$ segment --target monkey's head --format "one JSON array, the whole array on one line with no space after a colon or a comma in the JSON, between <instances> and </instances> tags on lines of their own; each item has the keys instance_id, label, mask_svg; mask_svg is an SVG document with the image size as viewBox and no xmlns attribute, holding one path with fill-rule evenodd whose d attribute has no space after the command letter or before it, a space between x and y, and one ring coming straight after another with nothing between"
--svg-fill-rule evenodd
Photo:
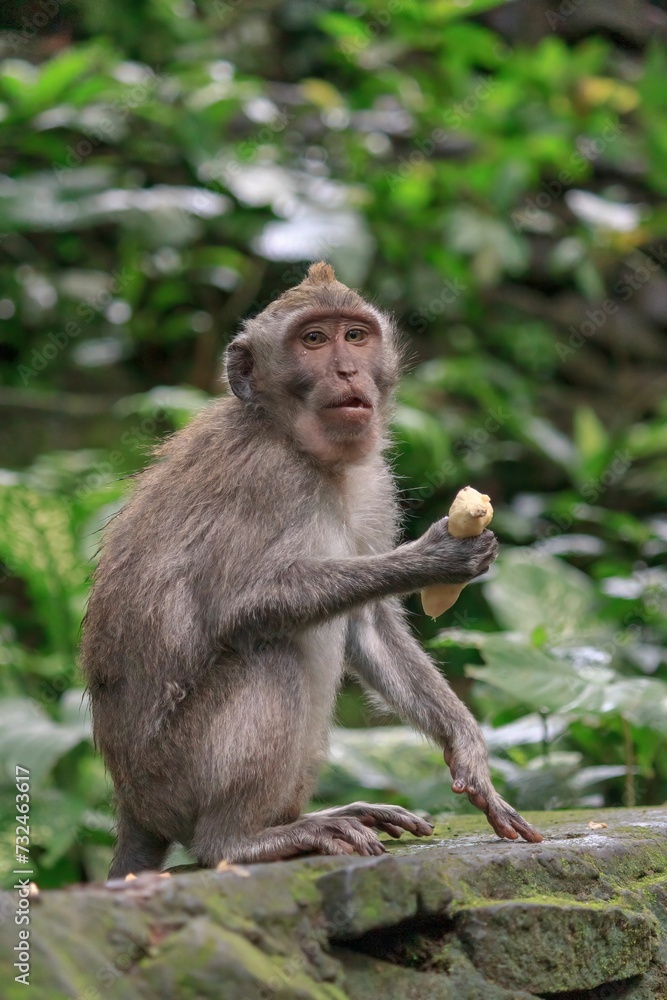
<instances>
[{"instance_id":1,"label":"monkey's head","mask_svg":"<svg viewBox=\"0 0 667 1000\"><path fill-rule=\"evenodd\" d=\"M241 401L285 432L298 447L324 463L357 462L378 447L390 415L393 393L399 375L400 357L394 325L389 317L365 301L357 293L336 280L332 267L321 261L311 266L305 279L270 304L262 313L248 321L230 344L225 355L226 375L230 389Z\"/></svg>"}]
</instances>

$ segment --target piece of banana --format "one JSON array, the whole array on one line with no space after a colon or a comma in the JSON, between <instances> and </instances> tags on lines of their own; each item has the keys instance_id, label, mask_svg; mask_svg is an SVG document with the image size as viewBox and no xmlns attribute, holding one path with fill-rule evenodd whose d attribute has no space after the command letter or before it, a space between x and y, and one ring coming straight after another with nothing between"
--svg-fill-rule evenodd
<instances>
[{"instance_id":1,"label":"piece of banana","mask_svg":"<svg viewBox=\"0 0 667 1000\"><path fill-rule=\"evenodd\" d=\"M493 510L489 496L480 493L471 487L467 486L458 492L450 508L447 529L452 536L462 538L480 535L492 520ZM424 612L433 618L437 618L452 606L458 598L465 584L434 584L421 591L421 598Z\"/></svg>"}]
</instances>

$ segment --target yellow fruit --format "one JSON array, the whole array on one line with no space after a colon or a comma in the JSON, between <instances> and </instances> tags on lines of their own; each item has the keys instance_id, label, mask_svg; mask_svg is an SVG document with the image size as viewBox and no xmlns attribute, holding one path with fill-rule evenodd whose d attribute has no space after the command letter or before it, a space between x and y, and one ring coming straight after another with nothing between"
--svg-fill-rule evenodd
<instances>
[{"instance_id":1,"label":"yellow fruit","mask_svg":"<svg viewBox=\"0 0 667 1000\"><path fill-rule=\"evenodd\" d=\"M447 529L453 537L462 538L480 535L492 520L493 512L489 496L480 493L468 485L459 491L450 508ZM436 584L422 590L421 597L424 612L434 618L438 617L451 607L457 600L465 584Z\"/></svg>"}]
</instances>

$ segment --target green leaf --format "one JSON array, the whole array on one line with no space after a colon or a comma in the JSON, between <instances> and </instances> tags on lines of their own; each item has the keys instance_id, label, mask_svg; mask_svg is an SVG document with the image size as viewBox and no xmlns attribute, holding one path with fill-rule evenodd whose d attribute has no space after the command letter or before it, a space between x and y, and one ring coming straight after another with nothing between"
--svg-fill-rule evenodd
<instances>
[{"instance_id":1,"label":"green leaf","mask_svg":"<svg viewBox=\"0 0 667 1000\"><path fill-rule=\"evenodd\" d=\"M341 798L348 799L355 786L394 801L398 798L404 804L412 808L459 811L466 803L450 789L441 751L407 726L379 726L362 729L335 728L332 734L330 760L336 773L325 773L320 792L324 791L328 800L337 799L340 788Z\"/></svg>"},{"instance_id":2,"label":"green leaf","mask_svg":"<svg viewBox=\"0 0 667 1000\"><path fill-rule=\"evenodd\" d=\"M85 590L87 571L79 554L72 524L72 511L64 500L55 496L35 491L21 485L0 486L0 558L6 565L10 573L24 579L37 606L40 620L47 632L51 650L73 655L77 645L79 618L75 601Z\"/></svg>"},{"instance_id":3,"label":"green leaf","mask_svg":"<svg viewBox=\"0 0 667 1000\"><path fill-rule=\"evenodd\" d=\"M606 688L615 677L615 672L606 666L578 666L518 642L513 642L501 634L489 636L483 651L486 667L467 666L466 675L496 687L510 695L520 704L531 706L541 712L602 712L605 704Z\"/></svg>"},{"instance_id":4,"label":"green leaf","mask_svg":"<svg viewBox=\"0 0 667 1000\"><path fill-rule=\"evenodd\" d=\"M486 667L468 666L465 670L467 675L495 686L509 694L519 703L532 706L539 711L552 712L573 709L585 701L588 709L597 710L603 702L599 687L614 679L615 672L606 667L590 666L579 668L519 641L514 641L501 634L492 634L486 642L483 651Z\"/></svg>"},{"instance_id":5,"label":"green leaf","mask_svg":"<svg viewBox=\"0 0 667 1000\"><path fill-rule=\"evenodd\" d=\"M427 644L432 648L446 648L450 647L463 648L475 648L479 649L483 648L490 634L473 630L468 630L454 627L443 630Z\"/></svg>"},{"instance_id":6,"label":"green leaf","mask_svg":"<svg viewBox=\"0 0 667 1000\"><path fill-rule=\"evenodd\" d=\"M52 106L58 101L64 98L68 87L100 61L100 50L95 46L80 46L65 49L53 58L43 64L40 73L39 79L29 94L30 105L35 109Z\"/></svg>"},{"instance_id":7,"label":"green leaf","mask_svg":"<svg viewBox=\"0 0 667 1000\"><path fill-rule=\"evenodd\" d=\"M423 6L427 21L432 24L443 24L463 18L468 18L485 11L493 9L502 5L505 0L466 0L465 4L457 0L432 0Z\"/></svg>"},{"instance_id":8,"label":"green leaf","mask_svg":"<svg viewBox=\"0 0 667 1000\"><path fill-rule=\"evenodd\" d=\"M46 848L45 853L39 857L40 866L50 868L74 845L79 842L81 829L87 810L87 805L82 799L53 788L40 789L39 794L31 805L31 842Z\"/></svg>"},{"instance_id":9,"label":"green leaf","mask_svg":"<svg viewBox=\"0 0 667 1000\"><path fill-rule=\"evenodd\" d=\"M522 429L524 437L557 465L569 470L576 464L576 451L570 439L546 420L540 417L531 415L525 422Z\"/></svg>"},{"instance_id":10,"label":"green leaf","mask_svg":"<svg viewBox=\"0 0 667 1000\"><path fill-rule=\"evenodd\" d=\"M502 555L496 564L494 579L483 585L485 596L501 626L529 636L535 632L543 639L545 633L551 640L581 633L593 627L594 592L589 577L555 557L542 555L536 549L518 548Z\"/></svg>"},{"instance_id":11,"label":"green leaf","mask_svg":"<svg viewBox=\"0 0 667 1000\"><path fill-rule=\"evenodd\" d=\"M60 723L53 720L34 702L27 699L12 699L0 701L0 766L3 776L13 783L16 765L29 769L31 786L42 784L60 758L80 743L90 739L90 725L84 714L75 722Z\"/></svg>"},{"instance_id":12,"label":"green leaf","mask_svg":"<svg viewBox=\"0 0 667 1000\"><path fill-rule=\"evenodd\" d=\"M330 12L323 15L317 20L321 29L336 39L351 41L360 47L365 47L371 37L363 21L359 18L339 12Z\"/></svg>"},{"instance_id":13,"label":"green leaf","mask_svg":"<svg viewBox=\"0 0 667 1000\"><path fill-rule=\"evenodd\" d=\"M403 404L397 407L392 427L399 451L404 452L410 463L410 471L416 476L423 476L429 473L436 473L449 457L449 442L448 437L440 421L435 417L424 411Z\"/></svg>"},{"instance_id":14,"label":"green leaf","mask_svg":"<svg viewBox=\"0 0 667 1000\"><path fill-rule=\"evenodd\" d=\"M667 732L667 683L657 678L640 678L636 677L623 679L609 685L606 690L602 711L608 713L616 713L634 725L640 727L649 727L663 733Z\"/></svg>"},{"instance_id":15,"label":"green leaf","mask_svg":"<svg viewBox=\"0 0 667 1000\"><path fill-rule=\"evenodd\" d=\"M580 471L583 476L598 476L603 472L606 465L609 442L608 434L594 411L590 407L584 406L577 409L574 416L574 438L580 460Z\"/></svg>"}]
</instances>

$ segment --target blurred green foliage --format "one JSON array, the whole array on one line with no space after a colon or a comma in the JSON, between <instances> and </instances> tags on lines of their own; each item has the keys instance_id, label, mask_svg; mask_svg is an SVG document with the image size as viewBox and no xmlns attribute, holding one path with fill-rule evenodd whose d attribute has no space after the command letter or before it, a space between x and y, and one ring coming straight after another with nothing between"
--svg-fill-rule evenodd
<instances>
[{"instance_id":1,"label":"blurred green foliage","mask_svg":"<svg viewBox=\"0 0 667 1000\"><path fill-rule=\"evenodd\" d=\"M342 278L396 312L405 331L410 363L396 411L394 459L410 536L446 512L455 490L469 482L492 495L504 553L487 583L467 588L453 611L438 624L413 619L456 687L484 721L498 785L521 808L664 801L667 796L667 572L667 365L666 192L665 17L659 5L638 4L639 15L540 0L503 5L491 0L252 2L30 0L0 14L0 443L0 761L5 789L0 826L5 871L13 868L15 766L31 767L31 856L42 885L105 875L113 816L102 764L94 754L75 660L79 625L101 528L125 497L124 478L142 466L156 438L183 425L219 386L219 355L238 322L302 276L305 260L328 258ZM429 810L468 808L449 791L439 755L402 727L371 727L352 686L340 696L341 729L334 734L331 767L323 776L320 799L386 798Z\"/></svg>"}]
</instances>

